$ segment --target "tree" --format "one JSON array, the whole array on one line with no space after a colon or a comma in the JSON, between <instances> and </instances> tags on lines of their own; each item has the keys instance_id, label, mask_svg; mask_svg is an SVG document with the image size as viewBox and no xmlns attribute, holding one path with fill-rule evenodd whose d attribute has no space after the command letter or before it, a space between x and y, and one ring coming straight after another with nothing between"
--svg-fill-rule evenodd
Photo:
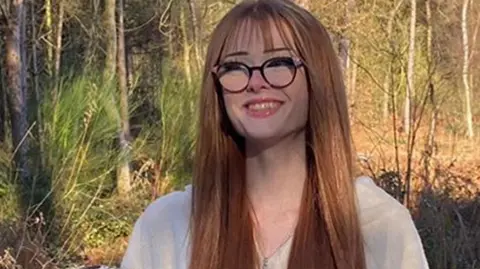
<instances>
[{"instance_id":1,"label":"tree","mask_svg":"<svg viewBox=\"0 0 480 269\"><path fill-rule=\"evenodd\" d=\"M416 4L417 0L411 0L410 26L409 35L408 63L407 70L407 83L405 100L404 109L404 129L406 134L410 133L412 122L412 103L414 100L415 95L414 80L415 53L416 24Z\"/></svg>"},{"instance_id":2,"label":"tree","mask_svg":"<svg viewBox=\"0 0 480 269\"><path fill-rule=\"evenodd\" d=\"M469 0L464 0L462 7L461 26L462 34L463 56L462 78L465 94L465 113L467 128L467 135L470 139L474 136L473 125L473 120L471 102L472 93L471 92L469 77L469 66L470 52L469 47L468 24L468 16Z\"/></svg>"},{"instance_id":3,"label":"tree","mask_svg":"<svg viewBox=\"0 0 480 269\"><path fill-rule=\"evenodd\" d=\"M432 78L433 74L433 56L432 52L433 28L432 23L431 4L431 0L426 0L425 3L427 31L426 30L427 38L426 36L427 58L427 73L429 74L428 81L428 95L429 99L432 109L430 124L427 136L427 140L425 144L425 148L424 152L425 154L424 163L426 178L429 184L433 181L434 175L434 171L431 166L432 157L435 155L435 149L434 142L437 125L438 111L435 92L434 83Z\"/></svg>"},{"instance_id":4,"label":"tree","mask_svg":"<svg viewBox=\"0 0 480 269\"><path fill-rule=\"evenodd\" d=\"M393 27L396 16L398 12L404 1L405 0L397 0L399 2L393 3L394 7L390 10L388 20L386 32L387 32L387 38L386 42L388 43L389 47L388 51L390 55L390 58L387 64L385 79L383 87L384 92L383 109L383 120L386 121L389 115L389 103L393 106L395 102L391 97L395 96L392 90L392 84L394 73L394 69L393 64L394 66L395 57L392 56L396 54L395 42L392 37Z\"/></svg>"},{"instance_id":5,"label":"tree","mask_svg":"<svg viewBox=\"0 0 480 269\"><path fill-rule=\"evenodd\" d=\"M119 119L120 127L119 131L118 144L120 151L121 161L117 168L117 190L120 194L124 194L128 193L131 187L130 182L131 178L129 158L130 138L130 130L128 106L128 91L126 65L124 25L124 4L122 0L105 0L104 16L105 38L106 48L105 67L103 75L105 85L113 86L117 86L120 102L120 115ZM116 10L118 15L116 20ZM116 80L116 84L112 83Z\"/></svg>"},{"instance_id":6,"label":"tree","mask_svg":"<svg viewBox=\"0 0 480 269\"><path fill-rule=\"evenodd\" d=\"M201 45L200 39L201 27L201 23L199 18L198 5L198 1L196 0L188 0L189 8L192 24L192 38L195 55L196 63L196 68L198 71L201 67L203 63L201 55L202 55L200 47Z\"/></svg>"},{"instance_id":7,"label":"tree","mask_svg":"<svg viewBox=\"0 0 480 269\"><path fill-rule=\"evenodd\" d=\"M0 145L6 141L7 137L6 138L7 132L6 134L7 124L7 111L8 105L7 107L6 89L4 85L5 85L3 78L3 67L4 66L0 65ZM0 22L1 20L1 13L0 15Z\"/></svg>"},{"instance_id":8,"label":"tree","mask_svg":"<svg viewBox=\"0 0 480 269\"><path fill-rule=\"evenodd\" d=\"M31 43L32 66L33 76L33 89L35 98L35 102L37 105L41 103L40 91L39 68L38 45L36 18L35 3L32 1L30 5L31 33L32 42ZM43 133L43 127L42 114L40 109L36 109L36 116L38 136L40 166L43 167L45 166L44 144Z\"/></svg>"},{"instance_id":9,"label":"tree","mask_svg":"<svg viewBox=\"0 0 480 269\"><path fill-rule=\"evenodd\" d=\"M348 36L344 33L339 38L339 56L343 73L346 75L348 71L350 63L349 57L351 46L351 41ZM351 14L355 4L355 0L347 0L344 10L343 21L342 23L344 28L348 28L350 23L351 23Z\"/></svg>"},{"instance_id":10,"label":"tree","mask_svg":"<svg viewBox=\"0 0 480 269\"><path fill-rule=\"evenodd\" d=\"M12 143L14 150L16 167L24 185L29 186L29 181L31 176L31 172L28 163L29 139L27 134L28 130L27 109L27 76L26 57L26 45L25 41L26 37L26 6L23 0L13 0L10 6L10 17L2 7L3 16L6 21L5 38L5 69L7 80L7 96L12 132Z\"/></svg>"},{"instance_id":11,"label":"tree","mask_svg":"<svg viewBox=\"0 0 480 269\"><path fill-rule=\"evenodd\" d=\"M63 0L58 0L58 4L57 8L58 8L57 20L55 28L55 51L54 80L56 85L54 86L57 86L60 74L61 61L62 49L62 36L63 32L65 1Z\"/></svg>"},{"instance_id":12,"label":"tree","mask_svg":"<svg viewBox=\"0 0 480 269\"><path fill-rule=\"evenodd\" d=\"M192 77L191 62L190 53L191 49L191 45L189 41L189 34L187 22L186 17L186 13L184 5L183 4L180 8L180 23L181 31L182 35L183 59L184 66L186 79L189 85L193 84L192 83Z\"/></svg>"},{"instance_id":13,"label":"tree","mask_svg":"<svg viewBox=\"0 0 480 269\"><path fill-rule=\"evenodd\" d=\"M45 0L44 3L44 26L46 34L46 59L47 71L49 75L53 75L54 58L53 53L53 48L54 40L53 35L54 37L53 22L53 13L54 15L52 0Z\"/></svg>"},{"instance_id":14,"label":"tree","mask_svg":"<svg viewBox=\"0 0 480 269\"><path fill-rule=\"evenodd\" d=\"M130 168L129 159L130 147L130 126L129 121L128 98L128 89L127 82L126 61L125 44L124 29L124 5L123 0L118 0L117 6L118 22L118 32L117 55L117 75L120 100L120 114L121 128L119 137L120 149L125 159L120 163L117 178L117 189L120 194L125 194L129 192L131 187L130 180Z\"/></svg>"},{"instance_id":15,"label":"tree","mask_svg":"<svg viewBox=\"0 0 480 269\"><path fill-rule=\"evenodd\" d=\"M346 47L347 57L348 55L347 61L345 65L347 71L346 74L346 83L349 95L349 104L353 106L355 102L355 93L357 74L357 65L351 60L354 56L355 50L351 44L356 42L349 39L345 36L345 41L340 44L345 43L344 47ZM345 12L345 24L349 28L352 23L352 14L355 10L356 2L355 0L347 0Z\"/></svg>"},{"instance_id":16,"label":"tree","mask_svg":"<svg viewBox=\"0 0 480 269\"><path fill-rule=\"evenodd\" d=\"M105 0L104 13L104 23L105 35L106 53L105 58L104 79L106 83L111 82L115 75L116 67L117 45L117 32L115 15L116 5L116 0Z\"/></svg>"}]
</instances>

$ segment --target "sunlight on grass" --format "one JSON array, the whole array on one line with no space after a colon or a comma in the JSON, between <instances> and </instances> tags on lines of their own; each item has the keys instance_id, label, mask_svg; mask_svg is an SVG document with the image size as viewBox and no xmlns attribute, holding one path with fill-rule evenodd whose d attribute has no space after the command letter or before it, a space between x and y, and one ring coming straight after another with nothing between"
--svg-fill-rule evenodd
<instances>
[{"instance_id":1,"label":"sunlight on grass","mask_svg":"<svg viewBox=\"0 0 480 269\"><path fill-rule=\"evenodd\" d=\"M59 88L59 96L56 102L45 101L41 106L43 116L45 167L41 167L37 176L38 185L35 192L44 191L37 202L30 206L30 216L34 216L42 210L50 210L42 213L48 215L53 221L51 225L39 229L41 233L40 238L48 238L52 244L47 248L51 256L60 261L65 261L80 254L93 259L99 253L104 253L103 249L115 244L118 248L115 253L122 253L127 238L137 217L152 200L175 188L179 188L190 182L194 137L196 129L198 82L189 84L177 74L167 68L162 77L162 83L154 93L153 104L158 120L143 125L132 145L133 189L128 197L119 197L115 190L115 170L120 160L117 142L120 121L116 87L102 84L100 78L88 72L81 75L65 77ZM0 206L2 219L11 221L19 214L16 187L9 168L11 156L0 150ZM103 257L101 262L114 264L119 262L118 255L109 258ZM43 244L35 236L30 243L39 247ZM52 201L51 208L45 209L48 201ZM136 104L131 104L130 110L134 111Z\"/></svg>"}]
</instances>

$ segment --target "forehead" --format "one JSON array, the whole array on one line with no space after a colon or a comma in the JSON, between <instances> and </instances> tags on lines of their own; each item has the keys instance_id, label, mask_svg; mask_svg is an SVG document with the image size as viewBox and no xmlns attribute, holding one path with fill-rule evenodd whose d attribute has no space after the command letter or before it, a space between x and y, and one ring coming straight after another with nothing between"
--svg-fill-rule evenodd
<instances>
[{"instance_id":1,"label":"forehead","mask_svg":"<svg viewBox=\"0 0 480 269\"><path fill-rule=\"evenodd\" d=\"M237 22L232 31L227 37L221 57L222 58L229 54L239 52L245 52L256 55L261 54L265 51L281 48L288 48L294 51L294 41L290 32L284 23L273 21L275 20L270 19L256 20L247 18L238 22Z\"/></svg>"}]
</instances>

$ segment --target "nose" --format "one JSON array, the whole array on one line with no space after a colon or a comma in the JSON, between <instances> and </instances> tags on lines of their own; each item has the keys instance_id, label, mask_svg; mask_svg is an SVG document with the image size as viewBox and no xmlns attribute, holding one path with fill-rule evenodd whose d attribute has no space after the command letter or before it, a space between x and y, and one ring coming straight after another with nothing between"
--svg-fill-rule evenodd
<instances>
[{"instance_id":1,"label":"nose","mask_svg":"<svg viewBox=\"0 0 480 269\"><path fill-rule=\"evenodd\" d=\"M264 89L268 88L268 84L263 77L260 71L261 70L254 70L250 79L248 86L248 90L255 92L257 92L263 89Z\"/></svg>"}]
</instances>

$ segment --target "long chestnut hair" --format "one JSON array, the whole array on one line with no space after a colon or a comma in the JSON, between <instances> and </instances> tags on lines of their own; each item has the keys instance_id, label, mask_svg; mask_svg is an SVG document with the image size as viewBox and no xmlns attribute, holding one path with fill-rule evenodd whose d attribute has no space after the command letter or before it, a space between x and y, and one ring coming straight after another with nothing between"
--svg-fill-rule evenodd
<instances>
[{"instance_id":1,"label":"long chestnut hair","mask_svg":"<svg viewBox=\"0 0 480 269\"><path fill-rule=\"evenodd\" d=\"M288 263L288 269L366 269L363 242L356 205L354 186L354 164L346 96L341 69L327 31L313 15L289 0L251 0L238 4L224 16L213 32L207 53L201 91L199 117L199 133L196 143L191 220L190 262L189 269L254 269L260 267L254 241L254 224L246 193L244 140L236 133L226 113L222 97L222 89L212 74L212 68L220 61L226 46L238 37L241 27L246 24L258 26L267 45L272 43L269 30L272 24L277 27L286 43L292 46L303 60L307 72L309 100L308 120L305 130L308 178L305 183L299 215Z\"/></svg>"}]
</instances>

